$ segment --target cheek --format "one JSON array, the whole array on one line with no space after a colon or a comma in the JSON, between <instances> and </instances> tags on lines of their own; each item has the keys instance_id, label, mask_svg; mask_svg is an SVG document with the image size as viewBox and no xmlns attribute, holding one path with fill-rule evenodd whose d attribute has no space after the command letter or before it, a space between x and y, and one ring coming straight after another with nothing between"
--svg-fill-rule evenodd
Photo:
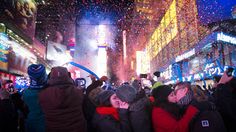
<instances>
[{"instance_id":1,"label":"cheek","mask_svg":"<svg viewBox=\"0 0 236 132\"><path fill-rule=\"evenodd\" d=\"M111 99L111 103L114 108L118 108L119 106L119 101L115 99Z\"/></svg>"},{"instance_id":2,"label":"cheek","mask_svg":"<svg viewBox=\"0 0 236 132\"><path fill-rule=\"evenodd\" d=\"M179 101L183 96L184 95L180 92L178 92L177 91L176 96L177 101Z\"/></svg>"},{"instance_id":3,"label":"cheek","mask_svg":"<svg viewBox=\"0 0 236 132\"><path fill-rule=\"evenodd\" d=\"M176 97L174 96L169 96L168 99L169 102L175 103L176 101Z\"/></svg>"}]
</instances>

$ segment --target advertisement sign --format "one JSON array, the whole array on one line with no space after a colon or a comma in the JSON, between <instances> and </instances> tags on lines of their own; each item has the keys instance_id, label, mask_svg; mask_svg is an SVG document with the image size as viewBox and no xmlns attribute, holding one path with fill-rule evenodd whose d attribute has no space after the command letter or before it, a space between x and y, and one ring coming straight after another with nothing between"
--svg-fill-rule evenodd
<instances>
[{"instance_id":1,"label":"advertisement sign","mask_svg":"<svg viewBox=\"0 0 236 132\"><path fill-rule=\"evenodd\" d=\"M28 35L32 37L34 36L35 29L36 11L37 13L36 2L33 0L4 0L1 4L4 9L3 10L5 15L9 17L20 29Z\"/></svg>"},{"instance_id":2,"label":"advertisement sign","mask_svg":"<svg viewBox=\"0 0 236 132\"><path fill-rule=\"evenodd\" d=\"M210 23L224 20L229 19L233 19L233 17L235 13L236 1L234 0L197 0L196 3L197 1L198 14L200 22L205 25Z\"/></svg>"},{"instance_id":3,"label":"advertisement sign","mask_svg":"<svg viewBox=\"0 0 236 132\"><path fill-rule=\"evenodd\" d=\"M2 33L0 33L0 69L3 70L7 71L8 69L8 61L7 57L9 53L9 50L8 39L6 35Z\"/></svg>"},{"instance_id":4,"label":"advertisement sign","mask_svg":"<svg viewBox=\"0 0 236 132\"><path fill-rule=\"evenodd\" d=\"M9 41L10 46L9 53L8 64L9 62L9 72L15 73L18 74L25 75L27 72L27 68L30 64L38 62L37 61L37 57L32 53L26 49L24 48L19 44L13 41Z\"/></svg>"},{"instance_id":5,"label":"advertisement sign","mask_svg":"<svg viewBox=\"0 0 236 132\"><path fill-rule=\"evenodd\" d=\"M71 61L72 59L72 58L69 52L67 52L67 48L66 46L59 43L51 42L53 41L48 41L47 50L47 59L53 62L54 65L62 65L66 63Z\"/></svg>"},{"instance_id":6,"label":"advertisement sign","mask_svg":"<svg viewBox=\"0 0 236 132\"><path fill-rule=\"evenodd\" d=\"M59 43L54 43L56 42L49 41L47 47L47 59L50 60L58 60L59 56L60 56L64 55L66 50L66 46Z\"/></svg>"}]
</instances>

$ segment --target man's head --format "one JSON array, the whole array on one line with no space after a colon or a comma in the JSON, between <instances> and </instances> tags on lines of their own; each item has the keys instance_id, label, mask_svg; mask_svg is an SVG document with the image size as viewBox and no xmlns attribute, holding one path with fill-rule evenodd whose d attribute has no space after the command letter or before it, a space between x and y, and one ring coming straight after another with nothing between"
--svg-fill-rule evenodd
<instances>
[{"instance_id":1,"label":"man's head","mask_svg":"<svg viewBox=\"0 0 236 132\"><path fill-rule=\"evenodd\" d=\"M191 84L188 82L181 82L177 83L174 87L175 91L174 91L176 98L177 103L181 105L186 105L192 100L193 96L193 94L191 90Z\"/></svg>"},{"instance_id":2,"label":"man's head","mask_svg":"<svg viewBox=\"0 0 236 132\"><path fill-rule=\"evenodd\" d=\"M122 85L116 89L116 94L117 96L122 102L131 103L135 100L137 92L137 90L130 85L124 84Z\"/></svg>"}]
</instances>

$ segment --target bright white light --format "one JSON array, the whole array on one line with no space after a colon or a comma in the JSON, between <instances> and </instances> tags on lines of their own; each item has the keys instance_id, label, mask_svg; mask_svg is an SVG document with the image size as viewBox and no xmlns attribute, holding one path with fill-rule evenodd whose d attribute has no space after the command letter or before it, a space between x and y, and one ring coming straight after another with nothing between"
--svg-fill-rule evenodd
<instances>
[{"instance_id":1,"label":"bright white light","mask_svg":"<svg viewBox=\"0 0 236 132\"><path fill-rule=\"evenodd\" d=\"M65 54L58 54L58 58L61 58L57 60L59 61L57 62L59 66L60 65L64 65L64 64L69 62L72 61L73 57L72 59L72 56L71 56L69 51L66 51Z\"/></svg>"},{"instance_id":2,"label":"bright white light","mask_svg":"<svg viewBox=\"0 0 236 132\"><path fill-rule=\"evenodd\" d=\"M217 35L217 39L219 42L219 40L230 43L235 44L236 44L236 38L234 37L229 36L224 34L221 32L222 33L218 33Z\"/></svg>"},{"instance_id":3,"label":"bright white light","mask_svg":"<svg viewBox=\"0 0 236 132\"><path fill-rule=\"evenodd\" d=\"M138 76L141 72L141 68L142 58L143 52L141 51L136 51L136 73Z\"/></svg>"},{"instance_id":4,"label":"bright white light","mask_svg":"<svg viewBox=\"0 0 236 132\"><path fill-rule=\"evenodd\" d=\"M136 67L136 71L137 75L141 74L145 74L150 72L150 62L148 56L147 56L145 51L136 51L136 65L137 63Z\"/></svg>"},{"instance_id":5,"label":"bright white light","mask_svg":"<svg viewBox=\"0 0 236 132\"><path fill-rule=\"evenodd\" d=\"M97 30L98 34L98 39L97 40L99 44L100 45L104 43L106 43L106 30L107 30L105 25L99 25L98 28L98 32Z\"/></svg>"},{"instance_id":6,"label":"bright white light","mask_svg":"<svg viewBox=\"0 0 236 132\"><path fill-rule=\"evenodd\" d=\"M106 47L99 47L98 50L97 65L97 72L95 73L99 74L97 75L101 77L102 76L107 76L107 56Z\"/></svg>"},{"instance_id":7,"label":"bright white light","mask_svg":"<svg viewBox=\"0 0 236 132\"><path fill-rule=\"evenodd\" d=\"M25 58L29 58L31 62L36 63L37 59L37 57L29 51L21 46L17 43L13 41L9 41L9 43L10 43L13 50L16 54L21 56ZM25 54L22 54L23 53Z\"/></svg>"}]
</instances>

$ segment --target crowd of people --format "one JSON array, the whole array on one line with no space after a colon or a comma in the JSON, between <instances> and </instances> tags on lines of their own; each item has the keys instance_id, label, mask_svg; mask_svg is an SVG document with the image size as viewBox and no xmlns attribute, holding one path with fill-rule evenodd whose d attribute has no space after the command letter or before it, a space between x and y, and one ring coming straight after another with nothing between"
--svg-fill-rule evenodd
<instances>
[{"instance_id":1,"label":"crowd of people","mask_svg":"<svg viewBox=\"0 0 236 132\"><path fill-rule=\"evenodd\" d=\"M236 79L224 73L214 87L210 92L197 85L194 85L189 82L180 82L170 85L156 84L149 95L138 79L130 83L124 83L116 88L103 87L103 82L107 80L107 77L103 77L98 80L93 78L91 83L86 89L84 93L80 86L76 86L75 82L71 77L69 71L64 67L53 67L47 76L45 65L39 64L31 64L28 68L28 73L30 80L30 86L21 94L15 89L11 80L1 80L0 91L0 132L201 132L236 132Z\"/></svg>"}]
</instances>

